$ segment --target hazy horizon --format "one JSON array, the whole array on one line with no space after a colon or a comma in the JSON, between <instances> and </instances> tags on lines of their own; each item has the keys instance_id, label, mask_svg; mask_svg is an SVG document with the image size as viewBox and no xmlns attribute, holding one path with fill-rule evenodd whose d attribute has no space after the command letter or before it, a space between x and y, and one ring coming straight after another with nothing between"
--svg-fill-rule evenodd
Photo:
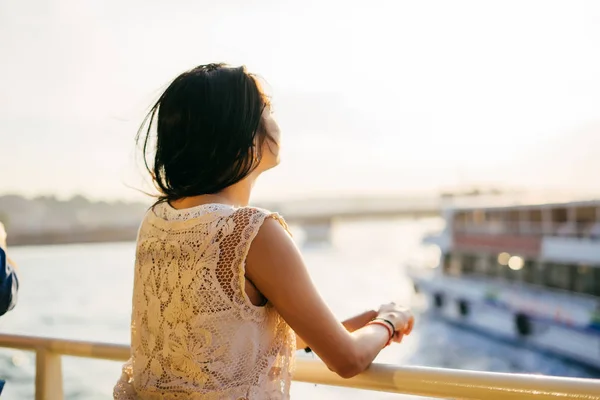
<instances>
[{"instance_id":1,"label":"hazy horizon","mask_svg":"<svg viewBox=\"0 0 600 400\"><path fill-rule=\"evenodd\" d=\"M287 198L297 195L327 196L336 193L435 193L455 187L489 187L543 189L600 194L594 179L600 162L593 152L600 144L600 3L589 1L452 2L434 1L413 2L303 1L258 1L251 5L240 0L219 2L179 1L166 4L157 1L101 2L62 1L31 3L12 0L0 2L0 51L6 61L0 67L0 193L53 194L63 198L79 194L95 199L143 200L145 196L126 186L149 189L141 185L144 171L135 165L134 135L146 109L175 75L198 64L219 61L245 65L268 81L283 134L282 164L258 180L255 199Z\"/></svg>"}]
</instances>

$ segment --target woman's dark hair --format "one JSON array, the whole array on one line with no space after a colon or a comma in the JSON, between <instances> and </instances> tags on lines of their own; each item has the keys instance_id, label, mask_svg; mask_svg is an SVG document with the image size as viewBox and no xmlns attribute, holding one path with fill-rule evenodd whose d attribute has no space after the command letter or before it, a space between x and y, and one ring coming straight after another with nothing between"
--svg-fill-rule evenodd
<instances>
[{"instance_id":1,"label":"woman's dark hair","mask_svg":"<svg viewBox=\"0 0 600 400\"><path fill-rule=\"evenodd\" d=\"M140 128L136 139L139 144L143 140L144 163L160 193L158 201L170 201L192 196L216 193L246 177L258 164L261 158L261 151L265 139L270 139L261 122L264 108L269 105L269 99L264 93L256 77L248 73L244 67L233 68L224 64L210 64L199 66L178 76L168 87L148 113ZM154 160L151 166L148 162L148 147L153 136L151 130L156 124L156 136Z\"/></svg>"}]
</instances>

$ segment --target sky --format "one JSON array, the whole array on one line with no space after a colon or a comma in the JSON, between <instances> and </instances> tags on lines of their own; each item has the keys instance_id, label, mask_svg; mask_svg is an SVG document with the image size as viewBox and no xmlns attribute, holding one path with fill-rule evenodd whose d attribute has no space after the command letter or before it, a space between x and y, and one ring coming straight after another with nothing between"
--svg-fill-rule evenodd
<instances>
[{"instance_id":1,"label":"sky","mask_svg":"<svg viewBox=\"0 0 600 400\"><path fill-rule=\"evenodd\" d=\"M474 185L552 189L600 194L596 171L600 168L600 100L600 1L359 1L337 0L305 1L266 0L244 1L73 0L35 1L2 0L0 10L0 193L53 194L63 197L80 194L99 199L141 199L138 189L149 190L134 141L136 130L149 106L176 75L199 64L220 61L246 66L267 80L283 135L282 165L264 174L256 185L255 199L343 194L424 193Z\"/></svg>"}]
</instances>

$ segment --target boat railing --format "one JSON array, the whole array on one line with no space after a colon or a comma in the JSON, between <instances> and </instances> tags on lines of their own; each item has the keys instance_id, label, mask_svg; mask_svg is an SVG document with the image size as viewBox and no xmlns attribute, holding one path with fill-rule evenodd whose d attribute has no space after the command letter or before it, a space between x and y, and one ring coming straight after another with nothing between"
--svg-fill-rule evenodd
<instances>
[{"instance_id":1,"label":"boat railing","mask_svg":"<svg viewBox=\"0 0 600 400\"><path fill-rule=\"evenodd\" d=\"M296 362L294 380L301 382L394 393L440 398L525 400L530 399L558 399L600 400L600 380L533 375L483 372L394 365L374 364L366 371L351 379L344 379L331 372L322 362L312 359L299 358ZM0 347L32 351L36 354L35 400L64 400L61 356L70 356L120 361L128 360L130 353L129 346L123 345L77 341L27 336L0 335Z\"/></svg>"},{"instance_id":2,"label":"boat railing","mask_svg":"<svg viewBox=\"0 0 600 400\"><path fill-rule=\"evenodd\" d=\"M445 275L443 279L459 283L463 283L491 284L505 292L510 293L518 292L527 296L532 296L546 302L552 297L558 302L569 301L571 305L579 306L588 308L600 307L599 297L592 294L583 293L555 287L550 287L541 283L529 282L522 280L522 276L514 280L509 280L504 276L496 276L472 274L470 275L462 275L459 277Z\"/></svg>"},{"instance_id":3,"label":"boat railing","mask_svg":"<svg viewBox=\"0 0 600 400\"><path fill-rule=\"evenodd\" d=\"M536 221L527 221L507 220L505 221L490 221L478 223L467 223L455 224L454 231L458 233L473 234L508 235L529 235L576 238L591 239L596 240L600 239L600 222L567 222L551 225Z\"/></svg>"}]
</instances>

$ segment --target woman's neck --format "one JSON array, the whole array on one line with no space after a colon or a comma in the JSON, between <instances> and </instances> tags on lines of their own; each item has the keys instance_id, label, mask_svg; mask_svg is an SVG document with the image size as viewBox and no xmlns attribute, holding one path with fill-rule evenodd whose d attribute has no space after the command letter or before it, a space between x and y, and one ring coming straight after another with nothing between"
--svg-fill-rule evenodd
<instances>
[{"instance_id":1,"label":"woman's neck","mask_svg":"<svg viewBox=\"0 0 600 400\"><path fill-rule=\"evenodd\" d=\"M252 176L252 175L222 190L218 193L188 197L170 202L171 206L177 209L183 209L198 206L203 204L218 203L227 204L238 207L248 206L251 193L256 177Z\"/></svg>"},{"instance_id":2,"label":"woman's neck","mask_svg":"<svg viewBox=\"0 0 600 400\"><path fill-rule=\"evenodd\" d=\"M215 195L222 199L226 202L232 205L237 206L247 206L249 202L251 191L254 185L255 179L248 177L237 183L228 187L217 193Z\"/></svg>"}]
</instances>

